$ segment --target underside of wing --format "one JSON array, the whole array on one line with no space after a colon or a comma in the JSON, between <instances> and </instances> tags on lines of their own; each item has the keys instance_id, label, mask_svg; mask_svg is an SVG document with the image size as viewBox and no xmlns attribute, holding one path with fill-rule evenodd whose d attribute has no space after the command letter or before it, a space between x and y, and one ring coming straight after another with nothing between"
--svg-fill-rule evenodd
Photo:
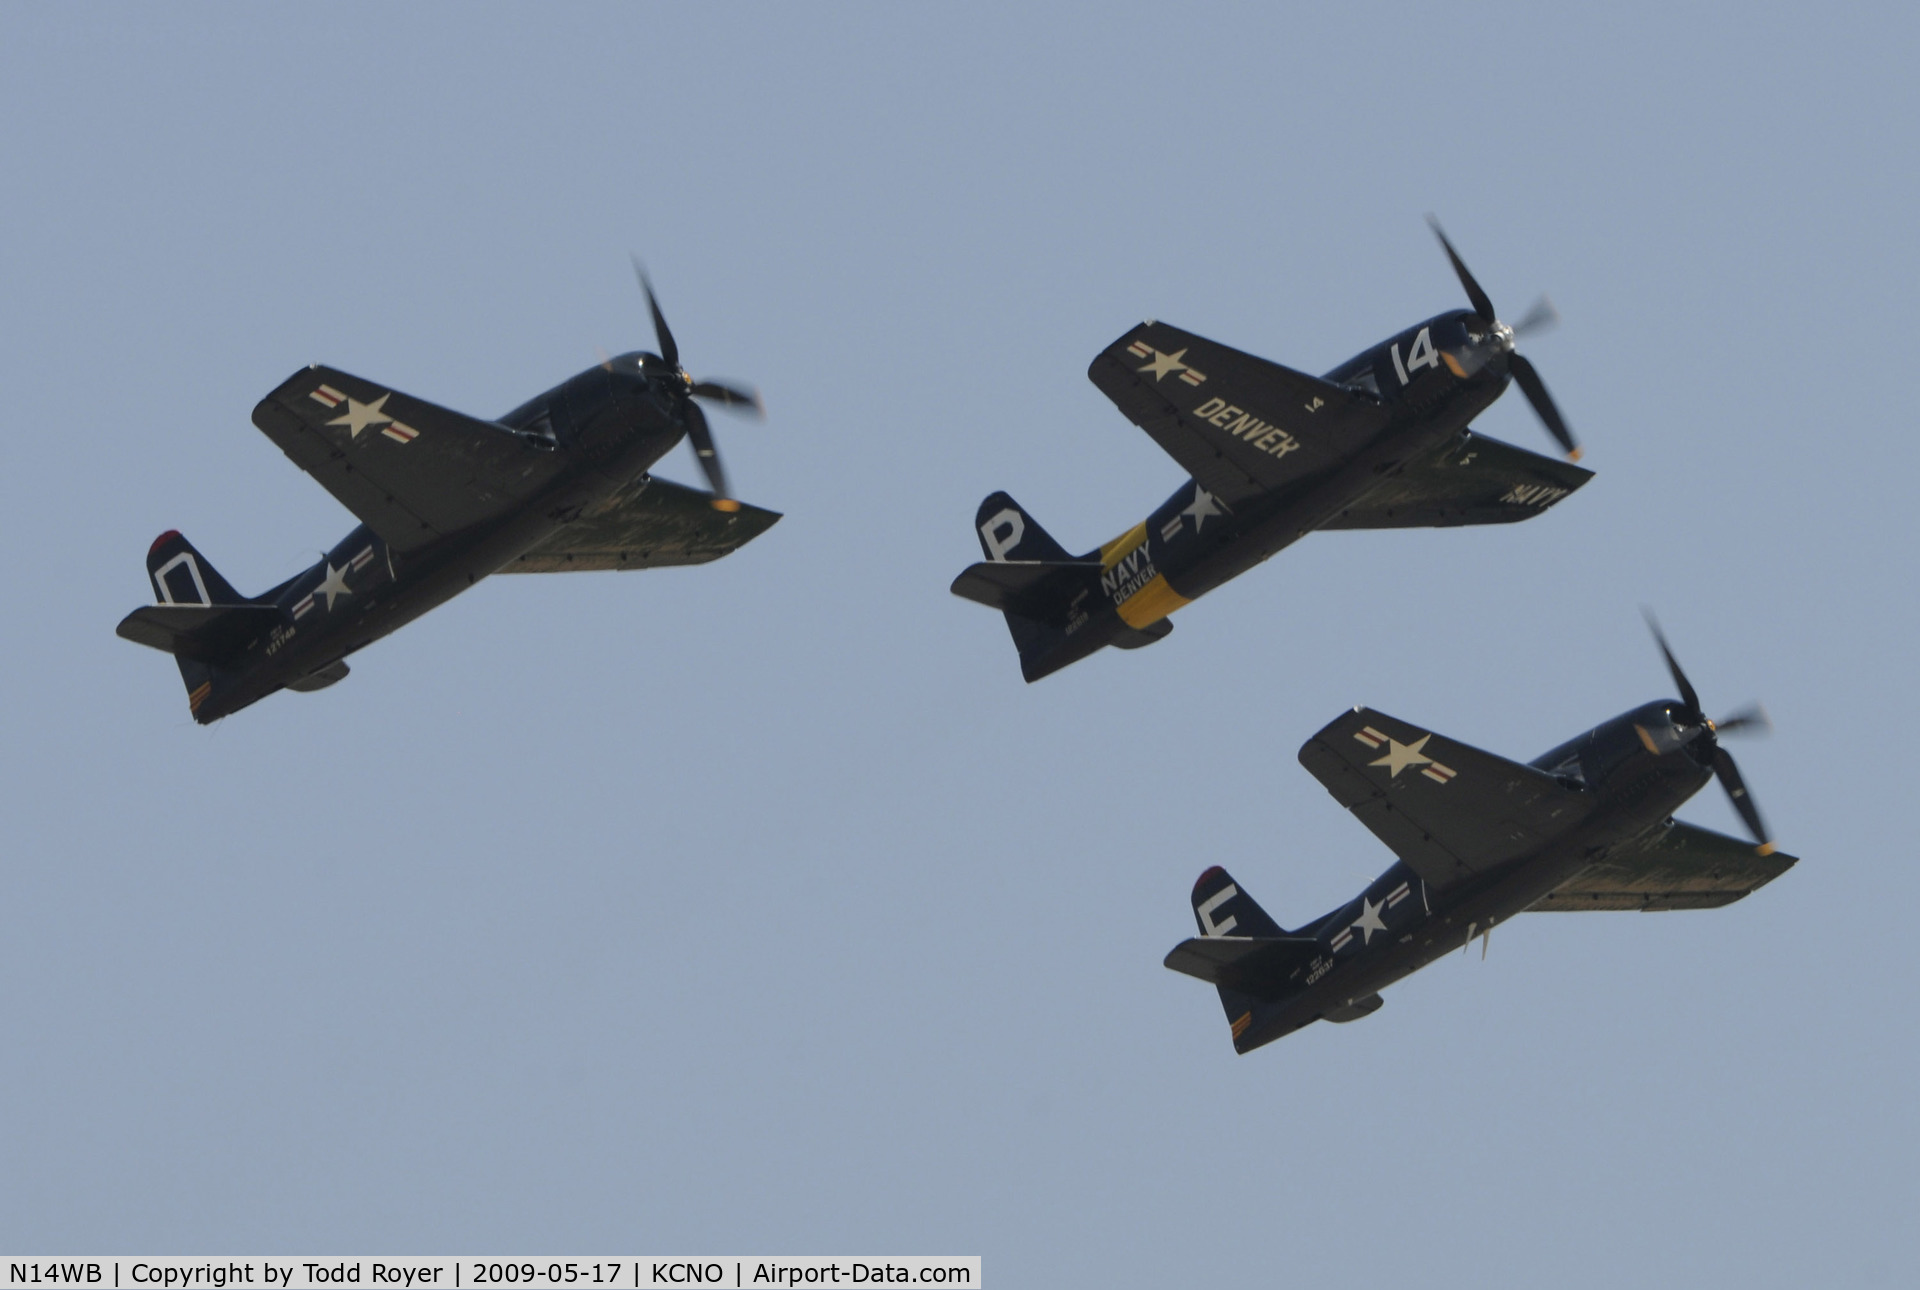
<instances>
[{"instance_id":1,"label":"underside of wing","mask_svg":"<svg viewBox=\"0 0 1920 1290\"><path fill-rule=\"evenodd\" d=\"M616 491L500 571L509 573L614 570L700 564L725 556L767 530L782 517L777 513L744 504L731 513L714 510L708 493L645 475Z\"/></svg>"},{"instance_id":2,"label":"underside of wing","mask_svg":"<svg viewBox=\"0 0 1920 1290\"><path fill-rule=\"evenodd\" d=\"M1088 377L1204 487L1232 504L1283 487L1337 465L1376 435L1387 423L1386 409L1371 397L1165 325L1143 323L1107 347L1091 364Z\"/></svg>"},{"instance_id":3,"label":"underside of wing","mask_svg":"<svg viewBox=\"0 0 1920 1290\"><path fill-rule=\"evenodd\" d=\"M392 547L401 552L416 549L446 535L499 516L538 491L560 468L559 454L500 425L465 416L337 370L317 365L299 371L255 406L253 423Z\"/></svg>"},{"instance_id":4,"label":"underside of wing","mask_svg":"<svg viewBox=\"0 0 1920 1290\"><path fill-rule=\"evenodd\" d=\"M1328 529L1435 527L1516 522L1538 515L1586 483L1593 473L1569 462L1537 454L1469 431L1458 441L1408 465L1321 526Z\"/></svg>"},{"instance_id":5,"label":"underside of wing","mask_svg":"<svg viewBox=\"0 0 1920 1290\"><path fill-rule=\"evenodd\" d=\"M1535 911L1662 910L1713 908L1733 903L1782 874L1798 860L1777 850L1763 857L1752 842L1677 821L1670 821L1641 838L1611 850L1604 859L1584 870L1531 908Z\"/></svg>"},{"instance_id":6,"label":"underside of wing","mask_svg":"<svg viewBox=\"0 0 1920 1290\"><path fill-rule=\"evenodd\" d=\"M1437 888L1499 867L1536 852L1577 825L1591 810L1591 797L1535 769L1471 747L1367 708L1357 708L1326 726L1301 748L1298 759L1331 793L1428 883Z\"/></svg>"}]
</instances>

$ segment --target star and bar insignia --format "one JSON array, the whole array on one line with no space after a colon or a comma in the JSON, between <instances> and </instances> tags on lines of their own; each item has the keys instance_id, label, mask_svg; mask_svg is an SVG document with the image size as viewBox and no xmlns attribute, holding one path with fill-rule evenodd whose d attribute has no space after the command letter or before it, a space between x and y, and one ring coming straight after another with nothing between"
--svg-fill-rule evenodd
<instances>
[{"instance_id":1,"label":"star and bar insignia","mask_svg":"<svg viewBox=\"0 0 1920 1290\"><path fill-rule=\"evenodd\" d=\"M1176 373L1183 382L1196 387L1206 380L1205 375L1192 368L1184 362L1185 348L1173 354L1163 353L1141 341L1136 341L1128 347L1128 353L1137 358L1150 360L1138 369L1141 373L1152 371L1157 383L1165 375Z\"/></svg>"},{"instance_id":2,"label":"star and bar insignia","mask_svg":"<svg viewBox=\"0 0 1920 1290\"><path fill-rule=\"evenodd\" d=\"M1404 744L1369 726L1355 733L1354 738L1372 751L1387 746L1387 754L1373 761L1368 765L1389 767L1390 778L1397 778L1401 770L1420 766L1422 774L1437 783L1446 784L1458 775L1456 771L1424 755L1423 748L1432 736L1429 732L1412 743Z\"/></svg>"},{"instance_id":3,"label":"star and bar insignia","mask_svg":"<svg viewBox=\"0 0 1920 1290\"><path fill-rule=\"evenodd\" d=\"M396 420L384 411L384 405L391 396L391 391L368 403L364 403L326 384L322 384L310 393L311 398L330 410L337 408L344 402L348 407L345 413L327 422L329 426L346 426L351 439L356 441L361 431L378 426L385 437L404 445L418 437L419 431Z\"/></svg>"}]
</instances>

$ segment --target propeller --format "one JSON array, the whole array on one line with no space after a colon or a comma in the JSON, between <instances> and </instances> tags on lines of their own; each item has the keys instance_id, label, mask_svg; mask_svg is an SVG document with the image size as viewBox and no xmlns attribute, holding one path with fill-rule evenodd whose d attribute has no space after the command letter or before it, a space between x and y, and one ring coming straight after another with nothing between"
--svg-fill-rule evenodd
<instances>
[{"instance_id":1,"label":"propeller","mask_svg":"<svg viewBox=\"0 0 1920 1290\"><path fill-rule=\"evenodd\" d=\"M1442 245L1475 313L1497 330L1503 330L1511 336L1543 330L1558 321L1558 313L1544 295L1518 324L1511 326L1501 323L1490 299L1458 254L1434 216L1428 215L1428 221ZM1578 461L1582 453L1569 427L1557 408L1533 365L1521 355L1510 352L1509 369L1534 411L1571 460Z\"/></svg>"},{"instance_id":2,"label":"propeller","mask_svg":"<svg viewBox=\"0 0 1920 1290\"><path fill-rule=\"evenodd\" d=\"M1709 742L1711 768L1757 843L1760 855L1771 855L1775 849L1758 810L1731 755L1719 745L1718 738L1730 734L1764 732L1772 727L1763 707L1753 704L1716 723L1705 716L1695 691L1668 644L1651 610L1643 611L1681 697L1683 711L1675 715L1676 721L1689 728L1669 740L1671 747L1657 747L1658 740L1642 728L1642 737L1655 752L1667 752L1703 737Z\"/></svg>"},{"instance_id":3,"label":"propeller","mask_svg":"<svg viewBox=\"0 0 1920 1290\"><path fill-rule=\"evenodd\" d=\"M689 439L711 488L710 506L724 512L738 512L741 504L730 496L725 475L707 418L696 398L750 411L757 416L765 414L757 390L710 380L694 380L680 364L678 346L661 309L644 268L635 256L632 263L650 310L659 347L659 355L643 355L643 368L651 375L666 377L676 397Z\"/></svg>"}]
</instances>

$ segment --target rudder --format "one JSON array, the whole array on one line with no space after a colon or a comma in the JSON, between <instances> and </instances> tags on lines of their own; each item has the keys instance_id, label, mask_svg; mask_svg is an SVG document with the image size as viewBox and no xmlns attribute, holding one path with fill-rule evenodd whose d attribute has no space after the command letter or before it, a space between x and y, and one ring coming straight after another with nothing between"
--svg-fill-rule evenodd
<instances>
[{"instance_id":1,"label":"rudder","mask_svg":"<svg viewBox=\"0 0 1920 1290\"><path fill-rule=\"evenodd\" d=\"M976 512L975 528L986 561L965 571L953 586L955 593L1002 610L1020 658L1023 677L1030 683L1092 652L1105 642L1075 638L1069 627L1075 604L1100 566L1097 556L1075 558L1005 491L997 491L982 501Z\"/></svg>"},{"instance_id":2,"label":"rudder","mask_svg":"<svg viewBox=\"0 0 1920 1290\"><path fill-rule=\"evenodd\" d=\"M1287 932L1248 894L1244 892L1224 868L1216 865L1201 873L1190 895L1197 927L1202 938L1233 936L1269 941L1287 938ZM1253 1019L1268 1005L1268 1001L1225 985L1216 986L1236 1046Z\"/></svg>"},{"instance_id":3,"label":"rudder","mask_svg":"<svg viewBox=\"0 0 1920 1290\"><path fill-rule=\"evenodd\" d=\"M196 721L205 722L201 709L209 697L235 674L221 666L245 641L280 617L280 610L269 604L256 604L241 595L178 531L167 531L151 544L146 563L156 604L135 610L123 620L116 631L124 638L174 655L188 695L190 710Z\"/></svg>"}]
</instances>

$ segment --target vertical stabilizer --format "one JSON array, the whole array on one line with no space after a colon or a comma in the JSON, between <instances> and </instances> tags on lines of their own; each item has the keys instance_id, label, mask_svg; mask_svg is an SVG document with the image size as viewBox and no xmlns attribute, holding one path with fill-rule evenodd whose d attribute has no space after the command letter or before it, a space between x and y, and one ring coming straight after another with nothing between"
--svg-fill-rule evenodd
<instances>
[{"instance_id":1,"label":"vertical stabilizer","mask_svg":"<svg viewBox=\"0 0 1920 1290\"><path fill-rule=\"evenodd\" d=\"M218 572L178 531L167 531L153 542L147 558L147 567L157 603L161 605L216 606L245 604L246 600Z\"/></svg>"},{"instance_id":2,"label":"vertical stabilizer","mask_svg":"<svg viewBox=\"0 0 1920 1290\"><path fill-rule=\"evenodd\" d=\"M1192 890L1192 904L1200 936L1204 938L1229 936L1270 940L1286 937L1286 933L1235 881L1223 867L1213 866L1201 874ZM1237 1050L1240 1039L1255 1018L1267 1005L1268 1001L1225 985L1216 986Z\"/></svg>"}]
</instances>

